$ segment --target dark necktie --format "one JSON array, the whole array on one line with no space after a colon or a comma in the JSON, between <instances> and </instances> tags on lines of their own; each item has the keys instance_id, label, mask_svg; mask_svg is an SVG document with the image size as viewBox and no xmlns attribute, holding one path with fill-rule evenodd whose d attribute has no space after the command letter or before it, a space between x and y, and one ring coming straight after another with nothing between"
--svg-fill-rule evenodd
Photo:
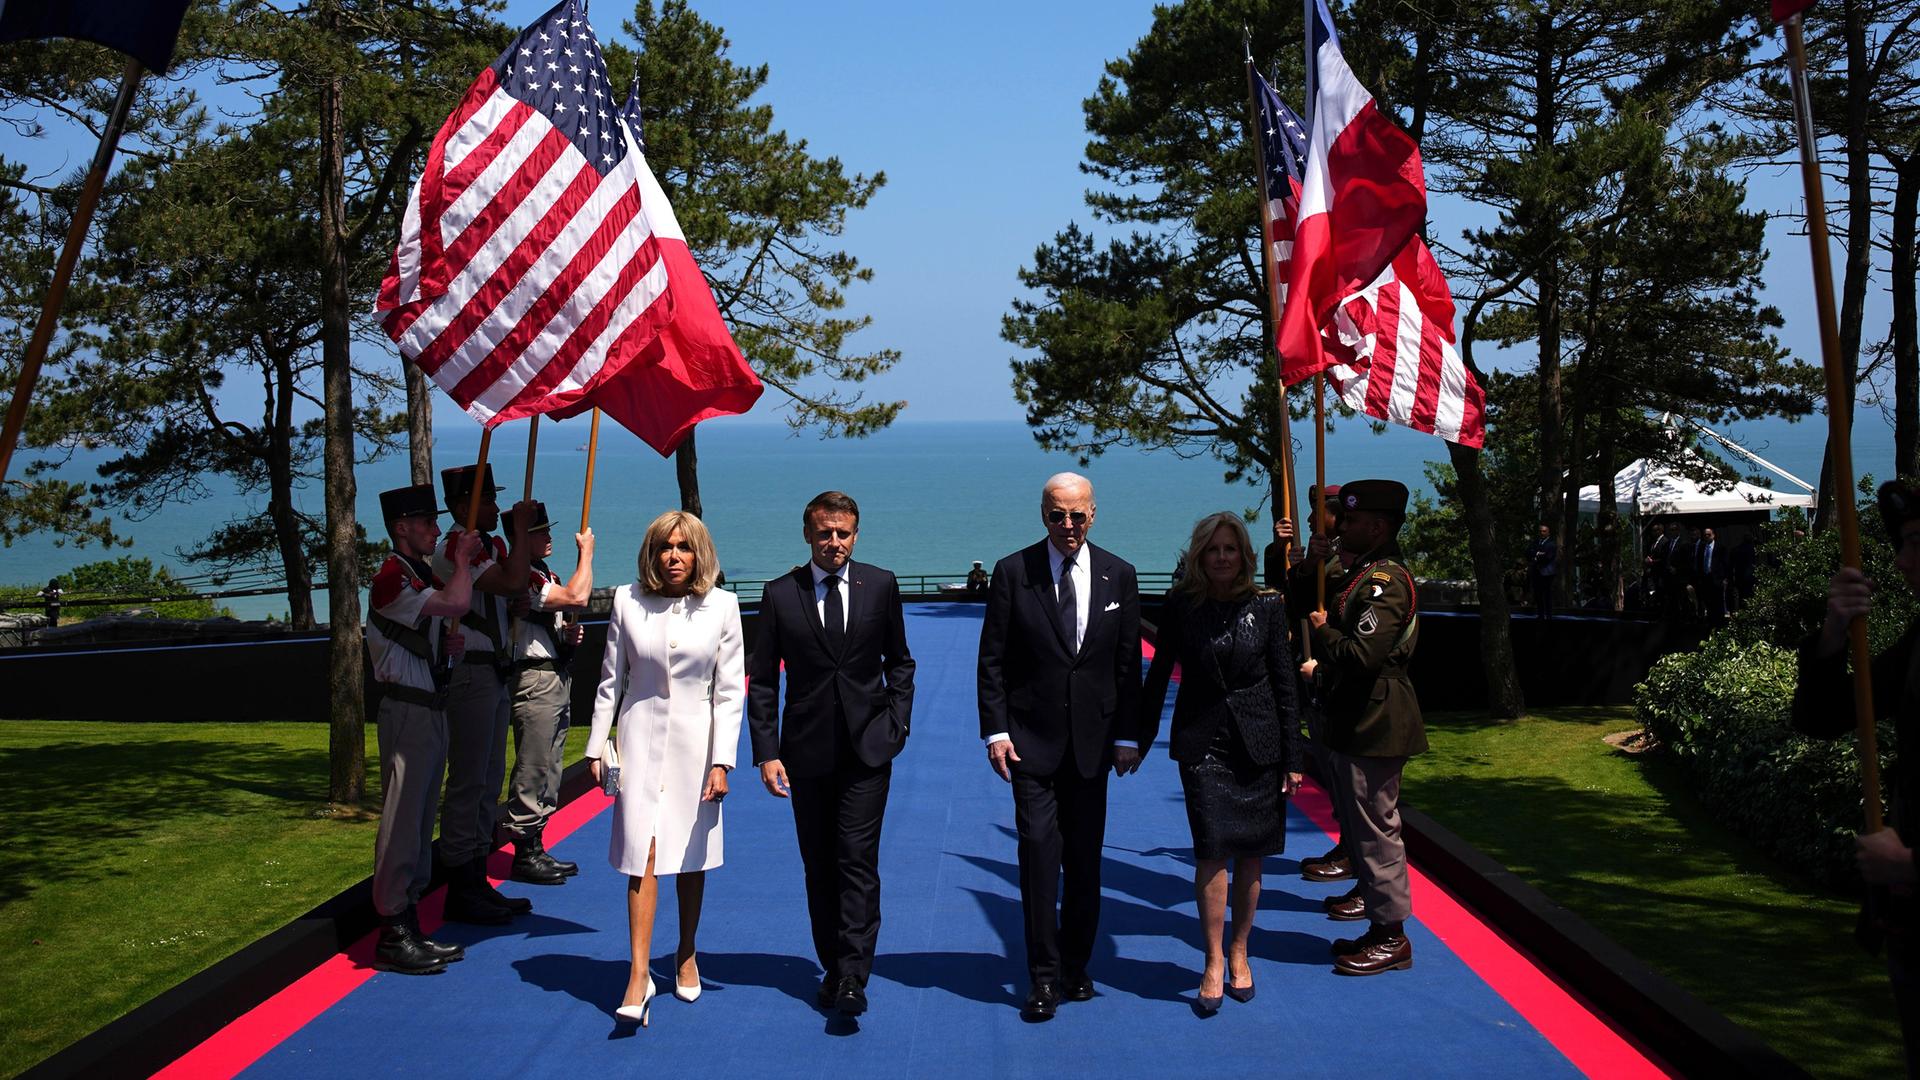
<instances>
[{"instance_id":1,"label":"dark necktie","mask_svg":"<svg viewBox=\"0 0 1920 1080\"><path fill-rule=\"evenodd\" d=\"M1057 593L1060 624L1063 637L1070 652L1077 651L1078 645L1077 595L1072 574L1075 563L1073 558L1069 557L1062 560Z\"/></svg>"},{"instance_id":2,"label":"dark necktie","mask_svg":"<svg viewBox=\"0 0 1920 1080\"><path fill-rule=\"evenodd\" d=\"M825 579L826 590L823 619L825 633L830 651L837 656L841 653L845 630L844 608L840 588L840 577L836 575L828 575Z\"/></svg>"}]
</instances>

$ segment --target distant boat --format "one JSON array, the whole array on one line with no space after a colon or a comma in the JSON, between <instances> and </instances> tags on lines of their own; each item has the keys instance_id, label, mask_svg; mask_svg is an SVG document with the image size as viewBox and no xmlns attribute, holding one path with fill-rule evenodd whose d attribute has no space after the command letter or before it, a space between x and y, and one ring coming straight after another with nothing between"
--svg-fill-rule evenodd
<instances>
[{"instance_id":1,"label":"distant boat","mask_svg":"<svg viewBox=\"0 0 1920 1080\"><path fill-rule=\"evenodd\" d=\"M578 445L574 448L576 452L586 452L589 448L588 443L583 443Z\"/></svg>"}]
</instances>

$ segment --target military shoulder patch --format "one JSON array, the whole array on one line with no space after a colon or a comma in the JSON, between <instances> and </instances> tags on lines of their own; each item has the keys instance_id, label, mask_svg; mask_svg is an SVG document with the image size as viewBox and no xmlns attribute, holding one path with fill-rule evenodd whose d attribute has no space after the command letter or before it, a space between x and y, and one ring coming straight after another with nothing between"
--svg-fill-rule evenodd
<instances>
[{"instance_id":1,"label":"military shoulder patch","mask_svg":"<svg viewBox=\"0 0 1920 1080\"><path fill-rule=\"evenodd\" d=\"M1385 571L1376 570L1370 574L1370 578L1382 581L1392 581L1392 575Z\"/></svg>"}]
</instances>

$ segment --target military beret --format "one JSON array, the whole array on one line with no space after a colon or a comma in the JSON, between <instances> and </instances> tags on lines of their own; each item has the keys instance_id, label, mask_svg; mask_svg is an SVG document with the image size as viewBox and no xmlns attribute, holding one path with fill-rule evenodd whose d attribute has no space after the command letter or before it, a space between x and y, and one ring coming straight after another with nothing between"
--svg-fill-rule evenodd
<instances>
[{"instance_id":1,"label":"military beret","mask_svg":"<svg viewBox=\"0 0 1920 1080\"><path fill-rule=\"evenodd\" d=\"M1409 497L1409 489L1397 481L1381 479L1362 479L1348 482L1341 486L1338 502L1343 511L1370 511L1389 515L1396 518L1404 518Z\"/></svg>"},{"instance_id":2,"label":"military beret","mask_svg":"<svg viewBox=\"0 0 1920 1080\"><path fill-rule=\"evenodd\" d=\"M435 517L440 511L435 499L433 487L429 483L404 487L381 492L379 497L383 520L389 522L407 517L420 516Z\"/></svg>"},{"instance_id":3,"label":"military beret","mask_svg":"<svg viewBox=\"0 0 1920 1080\"><path fill-rule=\"evenodd\" d=\"M441 470L442 486L448 507L457 511L464 511L464 501L470 497L473 490L473 478L476 471L475 464ZM491 464L484 465L483 491L497 492L505 489L495 484Z\"/></svg>"},{"instance_id":4,"label":"military beret","mask_svg":"<svg viewBox=\"0 0 1920 1080\"><path fill-rule=\"evenodd\" d=\"M544 502L534 501L531 520L527 526L529 532L540 530L551 530L551 523ZM511 534L515 529L515 514L513 510L509 510L504 513L503 518L505 529Z\"/></svg>"}]
</instances>

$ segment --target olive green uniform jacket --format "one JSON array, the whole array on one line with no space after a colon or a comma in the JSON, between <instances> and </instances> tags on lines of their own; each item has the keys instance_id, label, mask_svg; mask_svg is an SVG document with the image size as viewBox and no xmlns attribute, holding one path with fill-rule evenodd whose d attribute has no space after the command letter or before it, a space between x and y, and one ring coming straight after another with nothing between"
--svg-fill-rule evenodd
<instances>
[{"instance_id":1,"label":"olive green uniform jacket","mask_svg":"<svg viewBox=\"0 0 1920 1080\"><path fill-rule=\"evenodd\" d=\"M1417 604L1411 575L1399 561L1398 546L1391 543L1356 562L1338 597L1328 593L1328 622L1312 632L1314 652L1325 678L1326 746L1339 753L1366 757L1406 757L1424 752L1428 747L1419 703L1407 672L1418 638Z\"/></svg>"}]
</instances>

